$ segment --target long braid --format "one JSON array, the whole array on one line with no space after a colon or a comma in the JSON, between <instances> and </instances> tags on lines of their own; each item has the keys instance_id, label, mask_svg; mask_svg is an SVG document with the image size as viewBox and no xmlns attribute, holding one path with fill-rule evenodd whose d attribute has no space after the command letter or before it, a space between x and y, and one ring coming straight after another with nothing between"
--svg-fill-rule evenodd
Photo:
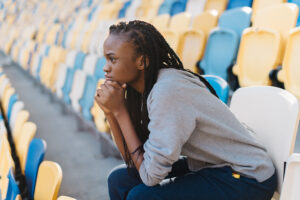
<instances>
[{"instance_id":1,"label":"long braid","mask_svg":"<svg viewBox=\"0 0 300 200\"><path fill-rule=\"evenodd\" d=\"M110 34L126 34L130 43L131 41L136 49L136 54L144 57L145 75L145 86L144 93L141 95L131 87L127 85L126 94L126 106L129 111L131 119L138 136L142 143L145 143L149 136L148 124L149 122L148 112L146 102L148 96L157 80L159 70L163 68L173 68L188 71L199 77L200 80L211 90L213 94L217 96L215 92L208 82L203 77L188 70L185 70L181 61L177 55L157 29L150 24L139 20L127 22L121 22L116 25L112 25L109 30ZM126 157L125 156L125 161L128 166L134 166L124 138L123 139ZM147 67L146 57L148 60L148 65Z\"/></svg>"}]
</instances>

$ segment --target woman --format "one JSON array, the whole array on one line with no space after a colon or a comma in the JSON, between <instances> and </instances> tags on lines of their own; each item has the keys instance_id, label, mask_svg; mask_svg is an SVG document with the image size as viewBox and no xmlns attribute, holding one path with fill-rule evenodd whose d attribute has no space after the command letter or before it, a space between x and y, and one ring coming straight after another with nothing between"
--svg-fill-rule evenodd
<instances>
[{"instance_id":1,"label":"woman","mask_svg":"<svg viewBox=\"0 0 300 200\"><path fill-rule=\"evenodd\" d=\"M110 26L109 35L104 44L104 54L107 60L104 70L106 75L106 81L97 91L95 99L100 107L104 112L110 125L115 142L126 164L113 169L108 178L109 195L112 200L119 199L140 199L144 200L165 199L207 199L212 200L237 199L266 200L271 198L276 187L276 176L274 166L265 149L257 143L246 128L238 121L225 104L212 94L213 90L203 78L191 72L184 70L181 61L158 31L150 24L140 21L132 21L128 23L123 22Z\"/></svg>"}]
</instances>

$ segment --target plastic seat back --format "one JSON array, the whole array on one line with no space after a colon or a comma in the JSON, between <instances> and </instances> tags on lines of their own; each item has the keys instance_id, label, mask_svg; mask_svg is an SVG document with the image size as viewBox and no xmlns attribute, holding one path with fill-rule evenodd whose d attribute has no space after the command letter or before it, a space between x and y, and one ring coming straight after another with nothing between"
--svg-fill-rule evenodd
<instances>
[{"instance_id":1,"label":"plastic seat back","mask_svg":"<svg viewBox=\"0 0 300 200\"><path fill-rule=\"evenodd\" d=\"M281 63L284 55L284 50L288 36L289 33L291 29L295 27L297 22L299 10L298 6L294 4L290 3L283 3L281 4L276 4L267 8L261 10L254 19L253 23L253 27L263 28L277 30L280 34L282 38L282 44L280 57Z\"/></svg>"},{"instance_id":2,"label":"plastic seat back","mask_svg":"<svg viewBox=\"0 0 300 200\"><path fill-rule=\"evenodd\" d=\"M202 13L196 16L195 16L194 20L192 24L192 29L198 31L200 30L204 32L207 38L211 30L217 26L218 20L218 12L214 10L210 10Z\"/></svg>"},{"instance_id":3,"label":"plastic seat back","mask_svg":"<svg viewBox=\"0 0 300 200\"><path fill-rule=\"evenodd\" d=\"M40 165L38 172L36 183L36 185L34 195L34 199L52 200L56 200L59 191L62 179L62 171L60 165L54 162L50 161L43 161Z\"/></svg>"},{"instance_id":4,"label":"plastic seat back","mask_svg":"<svg viewBox=\"0 0 300 200\"><path fill-rule=\"evenodd\" d=\"M207 0L204 8L204 11L213 10L217 10L220 15L227 7L228 1L229 0Z\"/></svg>"},{"instance_id":5,"label":"plastic seat back","mask_svg":"<svg viewBox=\"0 0 300 200\"><path fill-rule=\"evenodd\" d=\"M105 57L101 57L97 60L96 64L93 74L95 76L96 80L98 80L102 78L105 78L105 73L104 75L103 67L105 66L106 62L106 61Z\"/></svg>"},{"instance_id":6,"label":"plastic seat back","mask_svg":"<svg viewBox=\"0 0 300 200\"><path fill-rule=\"evenodd\" d=\"M82 52L78 52L75 58L74 67L73 67L75 70L80 69L82 69L84 61L86 54Z\"/></svg>"},{"instance_id":7,"label":"plastic seat back","mask_svg":"<svg viewBox=\"0 0 300 200\"><path fill-rule=\"evenodd\" d=\"M172 5L175 1L176 0L164 0L164 1L159 8L158 13L158 15L166 14L170 14Z\"/></svg>"},{"instance_id":8,"label":"plastic seat back","mask_svg":"<svg viewBox=\"0 0 300 200\"><path fill-rule=\"evenodd\" d=\"M207 2L204 1L194 0L190 0L187 2L186 11L189 13L193 16L199 15L198 14L203 12L205 3Z\"/></svg>"},{"instance_id":9,"label":"plastic seat back","mask_svg":"<svg viewBox=\"0 0 300 200\"><path fill-rule=\"evenodd\" d=\"M300 80L299 76L300 74L300 66L299 68L300 58L299 54L300 50L300 28L298 27L291 31L287 44L286 49L285 57L284 57L282 70L278 73L278 79L284 82L284 86L286 90L290 91L292 93L299 99L300 99Z\"/></svg>"},{"instance_id":10,"label":"plastic seat back","mask_svg":"<svg viewBox=\"0 0 300 200\"><path fill-rule=\"evenodd\" d=\"M196 65L197 61L201 59L203 55L205 47L205 35L203 31L187 31L189 32L185 32L182 38L182 45L180 45L180 51L179 49L181 60L185 68L189 69L192 71L196 72Z\"/></svg>"},{"instance_id":11,"label":"plastic seat back","mask_svg":"<svg viewBox=\"0 0 300 200\"><path fill-rule=\"evenodd\" d=\"M186 0L184 1L177 1L172 4L170 14L172 16L185 11L186 10L186 6L187 2Z\"/></svg>"},{"instance_id":12,"label":"plastic seat back","mask_svg":"<svg viewBox=\"0 0 300 200\"><path fill-rule=\"evenodd\" d=\"M169 30L166 30L161 32L164 37L172 49L176 52L178 52L178 50L180 39L180 34L177 32Z\"/></svg>"},{"instance_id":13,"label":"plastic seat back","mask_svg":"<svg viewBox=\"0 0 300 200\"><path fill-rule=\"evenodd\" d=\"M18 113L24 108L24 103L22 101L18 101L14 103L12 109L11 114L9 120L9 125L11 129L12 131L15 126L16 121Z\"/></svg>"},{"instance_id":14,"label":"plastic seat back","mask_svg":"<svg viewBox=\"0 0 300 200\"><path fill-rule=\"evenodd\" d=\"M20 137L22 128L24 124L29 118L29 112L26 110L21 110L17 115L15 124L12 130L13 132L13 137L15 144L19 142L18 141Z\"/></svg>"},{"instance_id":15,"label":"plastic seat back","mask_svg":"<svg viewBox=\"0 0 300 200\"><path fill-rule=\"evenodd\" d=\"M82 71L83 70L86 74L91 75L94 73L95 68L98 57L96 54L91 54L87 55L84 61L83 67Z\"/></svg>"},{"instance_id":16,"label":"plastic seat back","mask_svg":"<svg viewBox=\"0 0 300 200\"><path fill-rule=\"evenodd\" d=\"M233 30L237 33L240 38L241 36L243 31L250 26L251 22L251 17L252 9L248 7L244 7L242 8L237 8L226 11L220 16L218 26L222 28L228 28Z\"/></svg>"},{"instance_id":17,"label":"plastic seat back","mask_svg":"<svg viewBox=\"0 0 300 200\"><path fill-rule=\"evenodd\" d=\"M63 92L62 89L64 85L66 78L67 71L68 67L64 64L60 64L58 67L57 76L55 84L55 89L56 95L60 98L64 97L63 96Z\"/></svg>"},{"instance_id":18,"label":"plastic seat back","mask_svg":"<svg viewBox=\"0 0 300 200\"><path fill-rule=\"evenodd\" d=\"M95 92L96 92L97 82L96 78L93 76L88 75L86 78L86 83L85 85L84 92L81 99L79 101L80 104L82 109L82 113L83 117L87 120L91 120L92 118L91 111L92 105L93 107Z\"/></svg>"},{"instance_id":19,"label":"plastic seat back","mask_svg":"<svg viewBox=\"0 0 300 200\"><path fill-rule=\"evenodd\" d=\"M227 72L228 68L232 66L236 58L238 46L239 39L237 35L233 30L227 29L215 28L211 33L208 39L207 45L205 51L203 59L200 63L200 67L204 70L204 74L209 75L215 75L219 76L225 80L227 80Z\"/></svg>"},{"instance_id":20,"label":"plastic seat back","mask_svg":"<svg viewBox=\"0 0 300 200\"><path fill-rule=\"evenodd\" d=\"M252 9L253 9L252 12L252 20L253 22L255 18L257 13L261 10L265 8L267 8L274 5L279 4L286 2L286 0L253 0Z\"/></svg>"},{"instance_id":21,"label":"plastic seat back","mask_svg":"<svg viewBox=\"0 0 300 200\"><path fill-rule=\"evenodd\" d=\"M221 101L222 101L226 104L227 104L229 95L229 86L227 82L223 79L220 77L213 75L204 75L203 77L206 79L215 90L217 94Z\"/></svg>"},{"instance_id":22,"label":"plastic seat back","mask_svg":"<svg viewBox=\"0 0 300 200\"><path fill-rule=\"evenodd\" d=\"M14 94L10 97L7 110L7 118L9 122L11 117L12 111L12 109L14 105L17 101L18 99L18 95L16 94Z\"/></svg>"},{"instance_id":23,"label":"plastic seat back","mask_svg":"<svg viewBox=\"0 0 300 200\"><path fill-rule=\"evenodd\" d=\"M64 85L62 89L63 95L63 100L68 104L72 103L71 102L69 95L70 94L73 83L75 71L76 70L72 68L68 68L67 70L66 77Z\"/></svg>"},{"instance_id":24,"label":"plastic seat back","mask_svg":"<svg viewBox=\"0 0 300 200\"><path fill-rule=\"evenodd\" d=\"M253 0L229 0L227 7L227 10L240 7L252 7Z\"/></svg>"},{"instance_id":25,"label":"plastic seat back","mask_svg":"<svg viewBox=\"0 0 300 200\"><path fill-rule=\"evenodd\" d=\"M186 13L181 13L176 15L175 15L171 18L169 28L170 30L175 31L179 33L181 33L188 30L191 21L191 17L190 14Z\"/></svg>"},{"instance_id":26,"label":"plastic seat back","mask_svg":"<svg viewBox=\"0 0 300 200\"><path fill-rule=\"evenodd\" d=\"M160 15L155 17L154 18L152 21L153 27L154 25L156 29L160 31L165 30L168 28L169 21L170 19L170 15L168 14L162 14L164 15Z\"/></svg>"},{"instance_id":27,"label":"plastic seat back","mask_svg":"<svg viewBox=\"0 0 300 200\"><path fill-rule=\"evenodd\" d=\"M237 118L248 126L254 131L256 139L264 146L272 159L277 171L278 184L277 191L280 193L282 186L284 171L284 167L290 155L293 153L299 120L299 106L297 98L287 91L279 88L268 86L251 86L253 87L240 88L233 94L231 102L230 108Z\"/></svg>"},{"instance_id":28,"label":"plastic seat back","mask_svg":"<svg viewBox=\"0 0 300 200\"><path fill-rule=\"evenodd\" d=\"M300 0L288 0L289 3L293 3L296 4L300 9ZM300 24L300 16L298 16L297 25L296 24L297 28Z\"/></svg>"},{"instance_id":29,"label":"plastic seat back","mask_svg":"<svg viewBox=\"0 0 300 200\"><path fill-rule=\"evenodd\" d=\"M283 181L282 192L281 190L280 200L296 200L300 199L300 192L297 186L300 184L300 154L296 153L294 153L289 157L286 169L285 176Z\"/></svg>"},{"instance_id":30,"label":"plastic seat back","mask_svg":"<svg viewBox=\"0 0 300 200\"><path fill-rule=\"evenodd\" d=\"M2 101L2 105L4 110L4 114L7 116L9 104L10 99L15 93L15 89L12 87L8 87L4 93L4 95Z\"/></svg>"},{"instance_id":31,"label":"plastic seat back","mask_svg":"<svg viewBox=\"0 0 300 200\"><path fill-rule=\"evenodd\" d=\"M70 51L67 53L66 61L65 63L67 67L72 67L76 64L75 63L76 56L78 52L74 50Z\"/></svg>"},{"instance_id":32,"label":"plastic seat back","mask_svg":"<svg viewBox=\"0 0 300 200\"><path fill-rule=\"evenodd\" d=\"M86 75L83 71L79 70L78 70L75 72L74 79L70 94L70 98L72 106L73 107L75 111L80 112L80 107L79 100L82 96L84 89L86 79Z\"/></svg>"},{"instance_id":33,"label":"plastic seat back","mask_svg":"<svg viewBox=\"0 0 300 200\"><path fill-rule=\"evenodd\" d=\"M20 195L20 191L17 183L13 174L13 172L12 167L9 171L8 176L9 182L7 190L6 200L15 200L18 194L19 195Z\"/></svg>"},{"instance_id":34,"label":"plastic seat back","mask_svg":"<svg viewBox=\"0 0 300 200\"><path fill-rule=\"evenodd\" d=\"M34 137L36 133L37 127L33 122L25 122L21 130L20 137L17 143L15 144L16 146L17 153L19 156L22 171L24 174L25 168L26 160L30 142L31 142Z\"/></svg>"},{"instance_id":35,"label":"plastic seat back","mask_svg":"<svg viewBox=\"0 0 300 200\"><path fill-rule=\"evenodd\" d=\"M279 63L280 45L280 37L279 33L274 31L263 29L247 28L242 37L236 65L233 68L233 73L238 76L238 80L241 87L258 85L269 85L272 83L269 79L269 72L273 69L277 67Z\"/></svg>"},{"instance_id":36,"label":"plastic seat back","mask_svg":"<svg viewBox=\"0 0 300 200\"><path fill-rule=\"evenodd\" d=\"M28 152L26 161L25 172L26 181L29 193L31 199L33 199L36 181L39 167L41 162L43 161L46 149L46 143L43 139L35 138L30 142L30 144L28 150Z\"/></svg>"}]
</instances>

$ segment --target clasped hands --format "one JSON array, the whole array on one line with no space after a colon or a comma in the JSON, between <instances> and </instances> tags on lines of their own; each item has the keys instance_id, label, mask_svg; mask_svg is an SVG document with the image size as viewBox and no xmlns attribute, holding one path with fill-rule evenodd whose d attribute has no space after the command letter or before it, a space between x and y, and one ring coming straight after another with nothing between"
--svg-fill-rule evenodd
<instances>
[{"instance_id":1,"label":"clasped hands","mask_svg":"<svg viewBox=\"0 0 300 200\"><path fill-rule=\"evenodd\" d=\"M121 84L115 81L111 80L105 80L105 82L97 89L95 97L96 102L106 115L113 114L115 115L119 111L124 108L125 108L125 92L126 84Z\"/></svg>"}]
</instances>

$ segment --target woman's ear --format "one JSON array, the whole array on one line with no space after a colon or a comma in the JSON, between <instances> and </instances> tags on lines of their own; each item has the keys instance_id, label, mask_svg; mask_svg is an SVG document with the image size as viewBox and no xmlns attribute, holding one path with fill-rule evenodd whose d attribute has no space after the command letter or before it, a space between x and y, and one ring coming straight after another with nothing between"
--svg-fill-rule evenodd
<instances>
[{"instance_id":1,"label":"woman's ear","mask_svg":"<svg viewBox=\"0 0 300 200\"><path fill-rule=\"evenodd\" d=\"M147 56L139 56L137 59L137 63L139 71L140 70L144 70L147 66L148 68L149 62L149 60Z\"/></svg>"}]
</instances>

